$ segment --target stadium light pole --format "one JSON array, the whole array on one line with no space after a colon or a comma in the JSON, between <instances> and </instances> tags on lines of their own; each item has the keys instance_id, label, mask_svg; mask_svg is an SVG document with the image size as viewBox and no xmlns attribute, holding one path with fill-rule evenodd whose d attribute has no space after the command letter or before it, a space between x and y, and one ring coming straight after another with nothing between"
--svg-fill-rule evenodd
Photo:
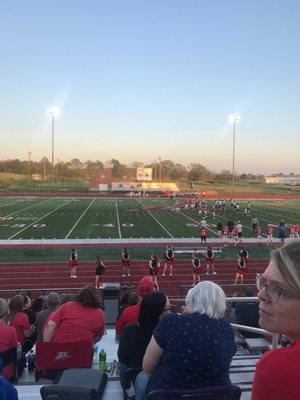
<instances>
[{"instance_id":1,"label":"stadium light pole","mask_svg":"<svg viewBox=\"0 0 300 400\"><path fill-rule=\"evenodd\" d=\"M58 107L51 107L47 109L47 114L51 117L52 133L52 162L51 160L52 167L51 176L52 184L54 180L54 119L60 115L60 111Z\"/></svg>"},{"instance_id":2,"label":"stadium light pole","mask_svg":"<svg viewBox=\"0 0 300 400\"><path fill-rule=\"evenodd\" d=\"M232 162L232 200L234 197L234 193L235 177L234 179L235 171L235 132L236 122L237 124L240 120L240 116L234 113L235 114L230 115L229 118L229 123L230 121L233 125L233 143Z\"/></svg>"}]
</instances>

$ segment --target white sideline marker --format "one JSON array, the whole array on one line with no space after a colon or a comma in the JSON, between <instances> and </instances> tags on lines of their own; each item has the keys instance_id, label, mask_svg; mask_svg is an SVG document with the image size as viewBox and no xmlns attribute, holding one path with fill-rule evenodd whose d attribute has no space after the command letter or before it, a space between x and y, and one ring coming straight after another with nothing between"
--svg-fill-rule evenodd
<instances>
[{"instance_id":1,"label":"white sideline marker","mask_svg":"<svg viewBox=\"0 0 300 400\"><path fill-rule=\"evenodd\" d=\"M65 238L66 240L72 232L80 221L91 206L94 202L97 199L93 199L91 202L81 215L78 219L74 225L68 233Z\"/></svg>"},{"instance_id":2,"label":"white sideline marker","mask_svg":"<svg viewBox=\"0 0 300 400\"><path fill-rule=\"evenodd\" d=\"M5 217L9 217L10 216L21 212L30 208L37 206L41 204L43 204L50 201L51 200L55 199L53 198L49 198L51 199L48 199L44 201L40 202L36 204L36 203L30 206L24 208L20 210L14 212L10 214L5 215Z\"/></svg>"},{"instance_id":3,"label":"white sideline marker","mask_svg":"<svg viewBox=\"0 0 300 400\"><path fill-rule=\"evenodd\" d=\"M122 238L120 223L119 216L117 201L117 199L115 199L115 204L116 208L117 218L118 227L119 237Z\"/></svg>"}]
</instances>

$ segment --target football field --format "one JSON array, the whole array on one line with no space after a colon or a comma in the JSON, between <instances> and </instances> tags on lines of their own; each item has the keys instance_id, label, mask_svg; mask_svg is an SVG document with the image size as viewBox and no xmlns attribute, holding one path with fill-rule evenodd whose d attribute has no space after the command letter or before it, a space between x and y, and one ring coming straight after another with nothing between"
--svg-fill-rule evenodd
<instances>
[{"instance_id":1,"label":"football field","mask_svg":"<svg viewBox=\"0 0 300 400\"><path fill-rule=\"evenodd\" d=\"M175 201L162 198L154 199L130 199L68 198L0 198L0 240L19 239L75 239L144 238L188 238L199 237L199 225L202 218L196 209L186 209L182 207L179 213L175 213L173 209ZM226 210L217 213L213 220L212 208L213 202L208 199L206 203L210 209L206 218L208 224L207 237L217 237L216 225L219 220L224 226L230 216L235 222L240 221L244 227L243 232L243 237L252 237L251 219L253 214L257 216L265 234L267 224L278 225L282 218L288 224L300 224L300 200L279 200L259 200L251 201L252 208L251 213L245 216L243 212L247 205L247 201L240 201L240 214L233 213L228 200L226 204ZM274 228L274 237L278 237L276 228ZM143 210L138 207L142 204ZM183 200L179 200L183 204Z\"/></svg>"}]
</instances>

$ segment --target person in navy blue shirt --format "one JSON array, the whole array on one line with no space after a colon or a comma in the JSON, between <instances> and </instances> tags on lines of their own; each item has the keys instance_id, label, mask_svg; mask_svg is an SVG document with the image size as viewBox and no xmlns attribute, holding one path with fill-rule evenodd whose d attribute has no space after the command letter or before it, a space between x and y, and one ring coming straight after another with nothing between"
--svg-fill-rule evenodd
<instances>
[{"instance_id":1,"label":"person in navy blue shirt","mask_svg":"<svg viewBox=\"0 0 300 400\"><path fill-rule=\"evenodd\" d=\"M210 281L204 281L199 283L188 292L186 299L186 312L181 315L172 313L162 318L156 328L146 351L143 362L143 371L136 381L136 400L145 399L145 394L157 389L169 389L196 388L226 385L230 384L229 371L232 358L236 351L234 332L230 324L223 319L226 307L226 299L225 294L221 287Z\"/></svg>"}]
</instances>

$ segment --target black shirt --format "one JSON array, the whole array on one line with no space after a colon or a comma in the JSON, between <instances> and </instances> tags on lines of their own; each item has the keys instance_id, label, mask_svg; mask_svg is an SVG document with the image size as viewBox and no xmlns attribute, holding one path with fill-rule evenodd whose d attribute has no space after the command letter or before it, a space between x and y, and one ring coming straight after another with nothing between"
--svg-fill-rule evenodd
<instances>
[{"instance_id":1,"label":"black shirt","mask_svg":"<svg viewBox=\"0 0 300 400\"><path fill-rule=\"evenodd\" d=\"M137 367L142 368L143 358L147 347L150 341L152 336L152 332L146 332L140 328L137 324L133 325L128 325L123 331L121 336L118 350L118 354L119 362L125 365L130 368Z\"/></svg>"}]
</instances>

